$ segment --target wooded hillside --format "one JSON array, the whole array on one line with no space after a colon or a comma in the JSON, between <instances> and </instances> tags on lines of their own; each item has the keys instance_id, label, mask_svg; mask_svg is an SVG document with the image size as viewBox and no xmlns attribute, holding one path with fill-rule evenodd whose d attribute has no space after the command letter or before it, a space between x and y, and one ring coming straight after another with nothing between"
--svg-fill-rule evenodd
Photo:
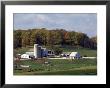
<instances>
[{"instance_id":1,"label":"wooded hillside","mask_svg":"<svg viewBox=\"0 0 110 88\"><path fill-rule=\"evenodd\" d=\"M91 38L90 38L84 33L72 31L67 31L63 29L61 29L49 30L45 28L40 28L42 29L36 29L20 30L14 30L14 48L24 47L28 46L32 46L36 43L40 45L48 46L53 47L54 45L58 45L65 46L63 45L78 46L76 45L81 46L87 48L96 49L97 47L97 38L96 36Z\"/></svg>"}]
</instances>

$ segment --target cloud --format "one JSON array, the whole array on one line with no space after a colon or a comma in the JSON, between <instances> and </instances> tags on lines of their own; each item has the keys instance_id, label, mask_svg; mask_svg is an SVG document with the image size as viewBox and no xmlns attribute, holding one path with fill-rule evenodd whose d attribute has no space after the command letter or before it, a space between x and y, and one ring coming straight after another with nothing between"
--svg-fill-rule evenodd
<instances>
[{"instance_id":1,"label":"cloud","mask_svg":"<svg viewBox=\"0 0 110 88\"><path fill-rule=\"evenodd\" d=\"M41 14L37 14L35 19L39 22L46 22L44 21L49 20L49 18L45 15Z\"/></svg>"},{"instance_id":2,"label":"cloud","mask_svg":"<svg viewBox=\"0 0 110 88\"><path fill-rule=\"evenodd\" d=\"M97 33L97 14L93 13L87 13L89 14L81 13L78 14L74 13L69 14L67 13L53 13L55 14L51 13L42 14L38 13L32 14L31 13L27 14L22 14L22 13L20 14L14 14L14 27L15 29L22 28L20 29L25 28L25 29L32 28L38 28L45 27L51 29L62 28L64 29L77 31L86 33L89 36L95 36Z\"/></svg>"}]
</instances>

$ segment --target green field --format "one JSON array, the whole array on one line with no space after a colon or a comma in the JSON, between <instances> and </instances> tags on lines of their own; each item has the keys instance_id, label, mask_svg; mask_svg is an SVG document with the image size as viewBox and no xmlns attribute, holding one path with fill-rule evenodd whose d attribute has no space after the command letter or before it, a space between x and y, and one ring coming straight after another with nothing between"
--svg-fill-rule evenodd
<instances>
[{"instance_id":1,"label":"green field","mask_svg":"<svg viewBox=\"0 0 110 88\"><path fill-rule=\"evenodd\" d=\"M51 59L45 58L47 59L37 60L32 60L22 61L14 62L14 66L16 63L18 66L21 65L30 65L30 67L28 68L23 68L19 67L15 69L14 70L14 75L96 75L97 73L97 59L81 59L77 60L65 59ZM78 47L78 48L76 47L66 46L64 47L58 47L60 48L64 51L62 52L79 52L81 56L96 57L97 57L97 50L94 50L86 48ZM22 54L28 51L32 51L33 50L33 46L28 46L30 47L26 47L15 49L14 52L16 54ZM43 63L45 62L50 62L47 64ZM47 49L49 48L47 47L46 47Z\"/></svg>"},{"instance_id":2,"label":"green field","mask_svg":"<svg viewBox=\"0 0 110 88\"><path fill-rule=\"evenodd\" d=\"M44 60L32 60L34 61L30 60L17 62L17 64L27 65L31 65L30 66L29 68L20 68L14 69L14 75L96 75L97 73L97 60L95 59L82 59L78 60L64 59L55 59L49 60L51 59L46 59ZM47 64L43 63L46 62L45 61L50 63Z\"/></svg>"}]
</instances>

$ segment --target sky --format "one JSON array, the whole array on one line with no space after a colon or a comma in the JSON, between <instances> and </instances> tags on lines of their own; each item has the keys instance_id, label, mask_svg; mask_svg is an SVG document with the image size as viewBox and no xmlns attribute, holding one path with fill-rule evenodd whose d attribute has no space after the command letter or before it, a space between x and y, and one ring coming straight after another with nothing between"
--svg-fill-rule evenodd
<instances>
[{"instance_id":1,"label":"sky","mask_svg":"<svg viewBox=\"0 0 110 88\"><path fill-rule=\"evenodd\" d=\"M97 34L97 14L93 13L17 13L15 14L14 15L14 28L15 30L20 29L24 29L22 30L26 29L24 30L35 28L46 28L50 30L53 29L64 29L68 31L71 31L82 32L86 34L90 37L96 36Z\"/></svg>"}]
</instances>

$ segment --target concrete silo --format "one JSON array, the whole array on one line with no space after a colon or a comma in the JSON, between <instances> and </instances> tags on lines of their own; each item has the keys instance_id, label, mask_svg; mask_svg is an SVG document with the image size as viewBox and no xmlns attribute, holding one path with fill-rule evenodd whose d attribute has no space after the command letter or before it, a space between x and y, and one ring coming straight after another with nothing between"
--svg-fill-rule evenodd
<instances>
[{"instance_id":1,"label":"concrete silo","mask_svg":"<svg viewBox=\"0 0 110 88\"><path fill-rule=\"evenodd\" d=\"M39 44L34 44L34 54L35 58L41 58L41 46L37 45Z\"/></svg>"}]
</instances>

